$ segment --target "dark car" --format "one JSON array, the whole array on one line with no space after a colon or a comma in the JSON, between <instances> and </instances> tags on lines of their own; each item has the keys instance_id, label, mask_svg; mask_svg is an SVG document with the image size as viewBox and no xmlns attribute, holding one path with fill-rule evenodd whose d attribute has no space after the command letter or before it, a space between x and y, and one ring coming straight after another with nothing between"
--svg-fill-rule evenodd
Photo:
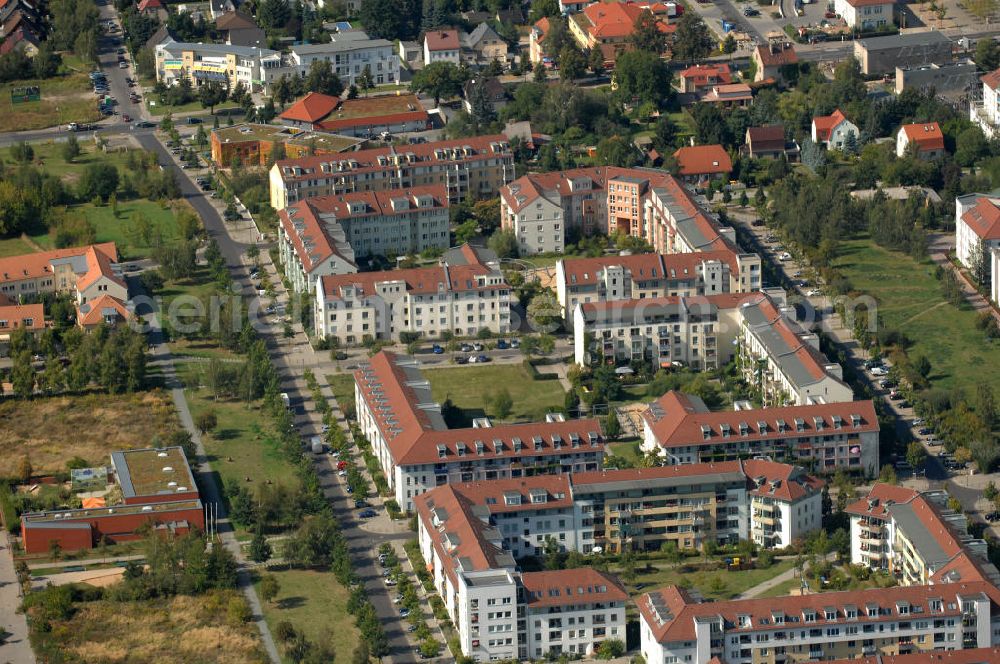
<instances>
[{"instance_id":1,"label":"dark car","mask_svg":"<svg viewBox=\"0 0 1000 664\"><path fill-rule=\"evenodd\" d=\"M929 435L933 433L932 430L926 427L925 427L918 429L918 434L921 435Z\"/></svg>"},{"instance_id":2,"label":"dark car","mask_svg":"<svg viewBox=\"0 0 1000 664\"><path fill-rule=\"evenodd\" d=\"M469 358L464 356L459 356L455 358L455 360L456 364L463 365L465 365L469 363Z\"/></svg>"},{"instance_id":3,"label":"dark car","mask_svg":"<svg viewBox=\"0 0 1000 664\"><path fill-rule=\"evenodd\" d=\"M355 508L358 509L365 508L369 506L367 502L363 500L359 499L355 499Z\"/></svg>"},{"instance_id":4,"label":"dark car","mask_svg":"<svg viewBox=\"0 0 1000 664\"><path fill-rule=\"evenodd\" d=\"M432 352L435 354L442 354L444 353L444 349L438 344L434 344L432 348Z\"/></svg>"},{"instance_id":5,"label":"dark car","mask_svg":"<svg viewBox=\"0 0 1000 664\"><path fill-rule=\"evenodd\" d=\"M363 519L373 518L378 515L374 510L370 509L365 509L358 513L358 516Z\"/></svg>"},{"instance_id":6,"label":"dark car","mask_svg":"<svg viewBox=\"0 0 1000 664\"><path fill-rule=\"evenodd\" d=\"M188 125L202 124L203 122L202 118L191 116L193 117L188 117L186 121Z\"/></svg>"},{"instance_id":7,"label":"dark car","mask_svg":"<svg viewBox=\"0 0 1000 664\"><path fill-rule=\"evenodd\" d=\"M342 351L338 351L335 356L336 360L344 360L348 359L348 355L347 353Z\"/></svg>"},{"instance_id":8,"label":"dark car","mask_svg":"<svg viewBox=\"0 0 1000 664\"><path fill-rule=\"evenodd\" d=\"M984 517L987 521L992 523L995 522L1000 521L1000 511L994 511L986 514Z\"/></svg>"},{"instance_id":9,"label":"dark car","mask_svg":"<svg viewBox=\"0 0 1000 664\"><path fill-rule=\"evenodd\" d=\"M908 409L912 407L912 405L909 401L905 400L902 401L898 403L898 408Z\"/></svg>"},{"instance_id":10,"label":"dark car","mask_svg":"<svg viewBox=\"0 0 1000 664\"><path fill-rule=\"evenodd\" d=\"M507 341L502 339L497 341L496 347L497 349L502 350L506 349L509 347Z\"/></svg>"}]
</instances>

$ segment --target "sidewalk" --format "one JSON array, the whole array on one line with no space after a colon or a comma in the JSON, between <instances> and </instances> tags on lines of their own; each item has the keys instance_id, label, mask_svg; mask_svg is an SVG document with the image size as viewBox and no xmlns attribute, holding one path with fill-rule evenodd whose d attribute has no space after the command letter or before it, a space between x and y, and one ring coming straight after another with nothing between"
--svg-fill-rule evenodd
<instances>
[{"instance_id":1,"label":"sidewalk","mask_svg":"<svg viewBox=\"0 0 1000 664\"><path fill-rule=\"evenodd\" d=\"M0 539L0 545L4 550L0 555L0 628L5 632L6 639L0 646L0 661L16 664L33 664L37 661L28 641L28 628L25 615L17 612L23 599L16 575L8 534L5 529Z\"/></svg>"}]
</instances>

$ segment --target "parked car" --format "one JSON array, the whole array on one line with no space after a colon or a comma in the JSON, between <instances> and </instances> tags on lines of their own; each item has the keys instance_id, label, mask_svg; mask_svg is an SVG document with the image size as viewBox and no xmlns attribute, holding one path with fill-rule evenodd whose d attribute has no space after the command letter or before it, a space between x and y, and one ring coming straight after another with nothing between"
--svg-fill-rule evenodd
<instances>
[{"instance_id":1,"label":"parked car","mask_svg":"<svg viewBox=\"0 0 1000 664\"><path fill-rule=\"evenodd\" d=\"M921 435L930 435L933 431L929 428L923 427L918 430L918 434Z\"/></svg>"},{"instance_id":2,"label":"parked car","mask_svg":"<svg viewBox=\"0 0 1000 664\"><path fill-rule=\"evenodd\" d=\"M434 344L432 348L432 352L435 354L443 354L444 352L444 348L438 344Z\"/></svg>"},{"instance_id":3,"label":"parked car","mask_svg":"<svg viewBox=\"0 0 1000 664\"><path fill-rule=\"evenodd\" d=\"M889 399L893 401L898 401L903 399L904 398L902 394L898 392L894 391L889 394Z\"/></svg>"},{"instance_id":4,"label":"parked car","mask_svg":"<svg viewBox=\"0 0 1000 664\"><path fill-rule=\"evenodd\" d=\"M186 123L190 125L202 124L203 120L199 117L191 116L192 117L188 117Z\"/></svg>"},{"instance_id":5,"label":"parked car","mask_svg":"<svg viewBox=\"0 0 1000 664\"><path fill-rule=\"evenodd\" d=\"M993 511L984 515L984 517L987 521L991 523L995 522L1000 521L1000 511Z\"/></svg>"},{"instance_id":6,"label":"parked car","mask_svg":"<svg viewBox=\"0 0 1000 664\"><path fill-rule=\"evenodd\" d=\"M465 356L459 356L455 358L455 360L456 364L463 365L465 365L469 363L469 358Z\"/></svg>"},{"instance_id":7,"label":"parked car","mask_svg":"<svg viewBox=\"0 0 1000 664\"><path fill-rule=\"evenodd\" d=\"M496 347L497 349L502 350L507 349L509 346L505 339L501 339L497 341Z\"/></svg>"},{"instance_id":8,"label":"parked car","mask_svg":"<svg viewBox=\"0 0 1000 664\"><path fill-rule=\"evenodd\" d=\"M477 352L481 352L485 349L484 348L483 344L479 343L474 343L473 346L473 350Z\"/></svg>"},{"instance_id":9,"label":"parked car","mask_svg":"<svg viewBox=\"0 0 1000 664\"><path fill-rule=\"evenodd\" d=\"M515 338L510 341L510 347L514 349L520 348L520 344L519 339Z\"/></svg>"},{"instance_id":10,"label":"parked car","mask_svg":"<svg viewBox=\"0 0 1000 664\"><path fill-rule=\"evenodd\" d=\"M400 617L405 618L410 614L410 610L404 607L400 611Z\"/></svg>"},{"instance_id":11,"label":"parked car","mask_svg":"<svg viewBox=\"0 0 1000 664\"><path fill-rule=\"evenodd\" d=\"M473 351L473 346L467 343L462 343L459 347L459 351L468 353Z\"/></svg>"},{"instance_id":12,"label":"parked car","mask_svg":"<svg viewBox=\"0 0 1000 664\"><path fill-rule=\"evenodd\" d=\"M340 460L337 464L337 471L341 471L346 469L348 465L346 461Z\"/></svg>"},{"instance_id":13,"label":"parked car","mask_svg":"<svg viewBox=\"0 0 1000 664\"><path fill-rule=\"evenodd\" d=\"M354 504L356 509L359 509L363 508L368 507L368 503L365 501L360 499L356 499Z\"/></svg>"},{"instance_id":14,"label":"parked car","mask_svg":"<svg viewBox=\"0 0 1000 664\"><path fill-rule=\"evenodd\" d=\"M130 123L132 120L131 116L127 114L123 114L122 117L123 122L128 123Z\"/></svg>"},{"instance_id":15,"label":"parked car","mask_svg":"<svg viewBox=\"0 0 1000 664\"><path fill-rule=\"evenodd\" d=\"M358 513L358 516L363 519L368 519L377 516L377 512L371 509L365 509Z\"/></svg>"},{"instance_id":16,"label":"parked car","mask_svg":"<svg viewBox=\"0 0 1000 664\"><path fill-rule=\"evenodd\" d=\"M818 289L813 288L815 289L811 289L807 292L807 296L812 297L822 296L822 290Z\"/></svg>"},{"instance_id":17,"label":"parked car","mask_svg":"<svg viewBox=\"0 0 1000 664\"><path fill-rule=\"evenodd\" d=\"M341 477L346 477L347 475L347 471L345 470L339 470L338 472L338 476Z\"/></svg>"},{"instance_id":18,"label":"parked car","mask_svg":"<svg viewBox=\"0 0 1000 664\"><path fill-rule=\"evenodd\" d=\"M397 582L393 579L389 578L385 578L385 585L388 586L396 586Z\"/></svg>"}]
</instances>

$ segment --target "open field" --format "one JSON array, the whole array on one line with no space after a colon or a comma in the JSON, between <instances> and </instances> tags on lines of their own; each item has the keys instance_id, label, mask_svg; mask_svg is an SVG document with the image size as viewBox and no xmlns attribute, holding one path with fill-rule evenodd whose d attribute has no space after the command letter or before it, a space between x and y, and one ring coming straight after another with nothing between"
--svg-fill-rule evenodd
<instances>
[{"instance_id":1,"label":"open field","mask_svg":"<svg viewBox=\"0 0 1000 664\"><path fill-rule=\"evenodd\" d=\"M120 174L126 170L126 150L112 150L106 153L100 151L92 140L88 139L84 133L77 136L82 153L71 162L66 162L60 152L60 144L53 141L46 141L34 142L30 144L34 152L34 158L31 164L40 170L57 176L69 184L74 184L87 165L100 162L113 164L118 169ZM0 155L6 163L12 163L11 148L1 148Z\"/></svg>"},{"instance_id":2,"label":"open field","mask_svg":"<svg viewBox=\"0 0 1000 664\"><path fill-rule=\"evenodd\" d=\"M120 253L130 258L148 257L153 253L153 247L140 236L136 219L140 215L148 219L154 236L158 233L164 244L170 244L179 237L174 208L144 199L138 199L117 203L117 216L110 206L95 206L89 203L70 207L69 211L80 211L96 229L97 242L115 241Z\"/></svg>"},{"instance_id":3,"label":"open field","mask_svg":"<svg viewBox=\"0 0 1000 664\"><path fill-rule=\"evenodd\" d=\"M3 84L0 88L0 97L5 105L5 112L0 115L0 132L35 130L71 122L94 122L101 118L87 73L87 68L70 56L64 56L65 62L60 76L43 80L24 80ZM36 85L41 87L41 101L14 105L10 103L12 89ZM77 67L75 71L69 67Z\"/></svg>"},{"instance_id":4,"label":"open field","mask_svg":"<svg viewBox=\"0 0 1000 664\"><path fill-rule=\"evenodd\" d=\"M521 364L510 365L483 365L442 369L424 369L423 374L430 383L434 399L440 403L450 398L454 405L464 410L468 417L480 417L486 410L486 402L489 396L505 388L512 398L513 406L509 421L528 420L536 421L542 419L546 412L561 409L564 404L565 394L559 381L553 380L537 381L532 379Z\"/></svg>"},{"instance_id":5,"label":"open field","mask_svg":"<svg viewBox=\"0 0 1000 664\"><path fill-rule=\"evenodd\" d=\"M76 456L82 457L91 464L107 463L110 451L153 446L159 437L164 437L180 428L170 396L158 391L129 395L91 394L80 396L64 396L27 400L5 400L0 405L0 476L14 476L21 456L28 455L36 474L65 471L67 461Z\"/></svg>"},{"instance_id":6,"label":"open field","mask_svg":"<svg viewBox=\"0 0 1000 664\"><path fill-rule=\"evenodd\" d=\"M206 116L205 121L211 125L212 121L209 115L209 109L202 106L200 101L196 100L182 105L171 106L161 104L157 99L147 100L147 107L150 113L155 116L164 116L169 113L176 114L199 114L203 112ZM224 109L237 108L238 104L228 101L215 107L215 113L218 115L220 110ZM225 116L220 117L220 123L224 120Z\"/></svg>"},{"instance_id":7,"label":"open field","mask_svg":"<svg viewBox=\"0 0 1000 664\"><path fill-rule=\"evenodd\" d=\"M273 633L280 621L289 621L311 641L316 641L328 634L336 653L336 662L349 662L359 639L359 634L352 616L348 614L346 608L349 591L340 584L331 572L325 572L295 569L269 572L277 578L281 590L273 602L263 602L264 616Z\"/></svg>"},{"instance_id":8,"label":"open field","mask_svg":"<svg viewBox=\"0 0 1000 664\"><path fill-rule=\"evenodd\" d=\"M27 254L35 252L35 248L19 237L0 240L0 258Z\"/></svg>"},{"instance_id":9,"label":"open field","mask_svg":"<svg viewBox=\"0 0 1000 664\"><path fill-rule=\"evenodd\" d=\"M801 580L797 578L785 581L760 594L754 596L759 598L780 597L788 596L793 590L798 590L801 586Z\"/></svg>"},{"instance_id":10,"label":"open field","mask_svg":"<svg viewBox=\"0 0 1000 664\"><path fill-rule=\"evenodd\" d=\"M1000 367L1000 344L987 342L975 325L976 313L970 309L957 309L943 300L939 283L935 277L935 266L929 261L917 262L908 256L881 248L867 238L858 238L842 242L840 253L835 266L849 278L855 288L876 297L881 326L902 330L915 344L908 351L911 357L923 354L930 360L932 368L929 378L935 387L960 388L971 394L979 383L985 381L991 384L995 392L1000 390L1000 372L982 371L983 367Z\"/></svg>"},{"instance_id":11,"label":"open field","mask_svg":"<svg viewBox=\"0 0 1000 664\"><path fill-rule=\"evenodd\" d=\"M709 571L701 570L681 572L683 565L673 566L661 561L650 561L651 570L647 572L639 562L636 566L635 583L644 585L642 589L636 591L634 584L630 589L631 594L635 596L654 588L670 585L687 584L701 592L706 599L722 600L731 599L747 590L792 568L794 564L794 560L780 560L765 569L754 569L738 571L730 571L723 569ZM613 573L621 570L613 567Z\"/></svg>"},{"instance_id":12,"label":"open field","mask_svg":"<svg viewBox=\"0 0 1000 664\"><path fill-rule=\"evenodd\" d=\"M219 591L196 597L184 596L140 602L117 602L102 600L73 604L77 611L70 620L53 622L52 631L41 635L42 649L36 648L40 661L56 661L68 663L169 662L177 664L195 664L209 661L221 664L241 664L267 661L259 640L259 634L254 623L234 625L227 620L227 607L231 599L243 599L236 591Z\"/></svg>"},{"instance_id":13,"label":"open field","mask_svg":"<svg viewBox=\"0 0 1000 664\"><path fill-rule=\"evenodd\" d=\"M224 400L214 401L208 390L198 388L201 373L208 367L207 363L177 363L177 371L187 387L185 392L192 414L196 421L200 413L210 410L216 414L218 423L214 431L201 437L213 469L224 483L239 482L251 489L254 485L269 480L276 484L291 484L296 481L293 468L283 456L276 439L271 433L270 419L260 410L260 405L258 401L248 406L239 401ZM251 478L251 482L246 482L247 477Z\"/></svg>"}]
</instances>

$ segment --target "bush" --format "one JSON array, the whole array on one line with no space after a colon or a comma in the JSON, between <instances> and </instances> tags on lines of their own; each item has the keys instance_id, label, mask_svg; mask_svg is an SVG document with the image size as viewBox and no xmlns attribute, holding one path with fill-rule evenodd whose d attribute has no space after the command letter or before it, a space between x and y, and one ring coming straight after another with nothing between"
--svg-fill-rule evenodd
<instances>
[{"instance_id":1,"label":"bush","mask_svg":"<svg viewBox=\"0 0 1000 664\"><path fill-rule=\"evenodd\" d=\"M292 624L289 621L285 620L278 623L275 630L275 635L281 642L288 642L294 639L296 635L296 632Z\"/></svg>"}]
</instances>

